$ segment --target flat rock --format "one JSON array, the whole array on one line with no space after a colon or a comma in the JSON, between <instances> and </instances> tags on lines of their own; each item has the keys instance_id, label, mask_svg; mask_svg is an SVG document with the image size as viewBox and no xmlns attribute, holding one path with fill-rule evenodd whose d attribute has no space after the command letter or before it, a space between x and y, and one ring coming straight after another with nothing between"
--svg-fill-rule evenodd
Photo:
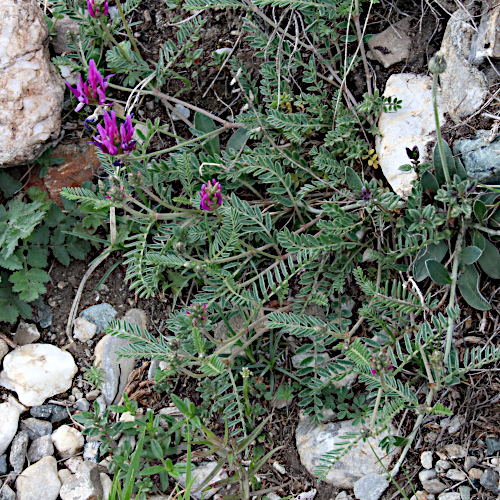
<instances>
[{"instance_id":1,"label":"flat rock","mask_svg":"<svg viewBox=\"0 0 500 500\"><path fill-rule=\"evenodd\" d=\"M205 492L197 491L197 489L214 469L218 464L215 462L206 462L197 466L192 472L192 477L195 478L191 488L191 496L198 500L202 499L207 500L213 497L213 496L218 490L218 488L210 488ZM221 480L227 478L227 473L219 471L212 481L213 483ZM182 473L177 480L183 485L185 485L186 475Z\"/></svg>"},{"instance_id":2,"label":"flat rock","mask_svg":"<svg viewBox=\"0 0 500 500\"><path fill-rule=\"evenodd\" d=\"M35 440L43 436L50 435L52 432L52 423L30 417L21 421L21 429L27 431L30 439Z\"/></svg>"},{"instance_id":3,"label":"flat rock","mask_svg":"<svg viewBox=\"0 0 500 500\"><path fill-rule=\"evenodd\" d=\"M17 393L21 403L27 406L34 406L42 404L47 398L67 391L71 386L73 377L78 370L71 354L49 344L29 344L16 349L5 356L3 363L4 368L0 375L0 385Z\"/></svg>"},{"instance_id":4,"label":"flat rock","mask_svg":"<svg viewBox=\"0 0 500 500\"><path fill-rule=\"evenodd\" d=\"M75 319L74 324L73 337L82 342L85 342L91 339L96 335L97 329L97 325L83 318L80 317Z\"/></svg>"},{"instance_id":5,"label":"flat rock","mask_svg":"<svg viewBox=\"0 0 500 500\"><path fill-rule=\"evenodd\" d=\"M33 441L29 448L27 456L30 463L36 463L41 459L48 456L52 456L54 453L54 447L51 435L47 435L39 438Z\"/></svg>"},{"instance_id":6,"label":"flat rock","mask_svg":"<svg viewBox=\"0 0 500 500\"><path fill-rule=\"evenodd\" d=\"M10 463L12 468L15 473L20 473L23 469L27 450L29 441L29 437L27 431L20 431L15 437L11 444L11 448L9 458Z\"/></svg>"},{"instance_id":7,"label":"flat rock","mask_svg":"<svg viewBox=\"0 0 500 500\"><path fill-rule=\"evenodd\" d=\"M70 457L80 452L84 446L84 438L81 432L74 428L67 425L63 425L52 433L52 440L57 451L63 458Z\"/></svg>"},{"instance_id":8,"label":"flat rock","mask_svg":"<svg viewBox=\"0 0 500 500\"><path fill-rule=\"evenodd\" d=\"M410 74L395 74L389 78L383 95L387 97L392 96L402 100L402 108L394 112L384 113L380 116L378 127L382 137L377 136L375 142L381 168L387 180L396 194L405 197L411 192L412 187L411 182L416 179L416 174L413 169L408 172L399 171L400 166L411 163L406 152L407 147L412 148L417 145L420 155L420 159L423 163L429 159L427 152L429 144L435 142L435 124L432 100L432 78L427 76ZM444 123L442 100L438 94L438 106L440 117L440 124Z\"/></svg>"},{"instance_id":9,"label":"flat rock","mask_svg":"<svg viewBox=\"0 0 500 500\"><path fill-rule=\"evenodd\" d=\"M443 460L438 460L436 463L435 470L436 468L436 472L440 473L445 472L451 468L452 466L449 461Z\"/></svg>"},{"instance_id":10,"label":"flat rock","mask_svg":"<svg viewBox=\"0 0 500 500\"><path fill-rule=\"evenodd\" d=\"M21 321L13 337L13 341L20 346L34 343L40 338L40 334L37 329L36 325L26 323Z\"/></svg>"},{"instance_id":11,"label":"flat rock","mask_svg":"<svg viewBox=\"0 0 500 500\"><path fill-rule=\"evenodd\" d=\"M91 462L83 462L78 468L75 474L70 477L65 481L60 490L60 496L62 500L92 500L96 498L103 499L103 490L98 465Z\"/></svg>"},{"instance_id":12,"label":"flat rock","mask_svg":"<svg viewBox=\"0 0 500 500\"><path fill-rule=\"evenodd\" d=\"M408 58L410 51L412 40L410 36L410 18L405 17L382 32L374 35L370 39L367 43L370 50L367 56L378 61L387 69L391 66Z\"/></svg>"},{"instance_id":13,"label":"flat rock","mask_svg":"<svg viewBox=\"0 0 500 500\"><path fill-rule=\"evenodd\" d=\"M480 484L486 489L492 492L493 494L498 495L499 491L499 480L500 476L498 472L494 470L490 469L486 469L483 473L480 479Z\"/></svg>"},{"instance_id":14,"label":"flat rock","mask_svg":"<svg viewBox=\"0 0 500 500\"><path fill-rule=\"evenodd\" d=\"M445 488L446 490L446 485L437 479L431 479L427 481L422 481L422 485L423 487L428 493L435 494L441 493Z\"/></svg>"},{"instance_id":15,"label":"flat rock","mask_svg":"<svg viewBox=\"0 0 500 500\"><path fill-rule=\"evenodd\" d=\"M488 87L486 76L468 61L469 57L472 37L476 33L470 22L470 15L459 9L449 20L443 39L440 52L444 57L447 65L446 69L439 77L445 109L454 121L458 122L462 119L472 114L481 107L487 95Z\"/></svg>"},{"instance_id":16,"label":"flat rock","mask_svg":"<svg viewBox=\"0 0 500 500\"><path fill-rule=\"evenodd\" d=\"M15 406L8 402L0 404L0 455L4 454L11 442L17 432L20 412Z\"/></svg>"},{"instance_id":17,"label":"flat rock","mask_svg":"<svg viewBox=\"0 0 500 500\"><path fill-rule=\"evenodd\" d=\"M468 478L467 477L466 473L458 469L452 469L448 470L445 477L451 480L456 481L464 481Z\"/></svg>"},{"instance_id":18,"label":"flat rock","mask_svg":"<svg viewBox=\"0 0 500 500\"><path fill-rule=\"evenodd\" d=\"M353 488L356 481L369 474L381 474L385 472L384 467L388 468L394 459L395 453L388 454L379 447L379 442L387 436L389 432L385 431L375 438L370 437L366 442L360 441L354 445L352 449L337 462L327 475L326 482L341 488ZM325 454L333 449L337 443L342 441L346 433L360 433L361 425L353 426L353 420L326 423L318 425L314 423L307 417L302 416L296 431L296 443L301 462L312 475L315 468L320 465L320 458ZM396 429L392 428L390 433L397 435ZM379 463L374 453L381 459L383 466ZM373 447L374 452L369 446Z\"/></svg>"},{"instance_id":19,"label":"flat rock","mask_svg":"<svg viewBox=\"0 0 500 500\"><path fill-rule=\"evenodd\" d=\"M116 317L117 313L116 309L108 303L102 303L90 307L86 309L81 312L80 317L96 325L97 329L97 334L101 333L106 326Z\"/></svg>"},{"instance_id":20,"label":"flat rock","mask_svg":"<svg viewBox=\"0 0 500 500\"><path fill-rule=\"evenodd\" d=\"M354 483L354 495L359 500L378 500L389 486L389 481L379 474L373 473L365 476Z\"/></svg>"},{"instance_id":21,"label":"flat rock","mask_svg":"<svg viewBox=\"0 0 500 500\"><path fill-rule=\"evenodd\" d=\"M57 472L57 463L55 458L51 456L43 458L23 471L23 473L16 480L17 500L56 500L59 494L61 484Z\"/></svg>"},{"instance_id":22,"label":"flat rock","mask_svg":"<svg viewBox=\"0 0 500 500\"><path fill-rule=\"evenodd\" d=\"M465 458L467 454L466 450L463 446L455 444L448 444L443 447L439 450L441 454L442 453L445 453L450 459Z\"/></svg>"},{"instance_id":23,"label":"flat rock","mask_svg":"<svg viewBox=\"0 0 500 500\"><path fill-rule=\"evenodd\" d=\"M432 469L426 469L419 472L419 479L422 483L429 480L436 478L437 476L436 470Z\"/></svg>"},{"instance_id":24,"label":"flat rock","mask_svg":"<svg viewBox=\"0 0 500 500\"><path fill-rule=\"evenodd\" d=\"M478 182L488 184L496 184L500 182L500 137L496 137L494 140L490 141L490 133L485 130L480 130L475 138L469 139L461 139L455 142L453 150L456 155L460 154L465 168L467 172L468 177Z\"/></svg>"},{"instance_id":25,"label":"flat rock","mask_svg":"<svg viewBox=\"0 0 500 500\"><path fill-rule=\"evenodd\" d=\"M48 140L57 138L61 125L61 115L64 93L64 83L51 63L49 51L46 43L49 33L42 11L37 2L31 1L3 0L0 4L0 140L2 146L0 153L0 166L7 166L23 164L33 161L42 153Z\"/></svg>"},{"instance_id":26,"label":"flat rock","mask_svg":"<svg viewBox=\"0 0 500 500\"><path fill-rule=\"evenodd\" d=\"M464 464L464 468L467 472L476 465L478 464L479 460L477 457L471 456L469 456L465 458Z\"/></svg>"}]
</instances>

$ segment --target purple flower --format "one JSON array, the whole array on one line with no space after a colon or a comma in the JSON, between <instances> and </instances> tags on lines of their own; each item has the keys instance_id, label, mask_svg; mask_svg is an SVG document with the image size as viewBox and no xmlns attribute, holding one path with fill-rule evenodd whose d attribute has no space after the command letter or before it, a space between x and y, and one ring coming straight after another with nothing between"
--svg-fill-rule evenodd
<instances>
[{"instance_id":1,"label":"purple flower","mask_svg":"<svg viewBox=\"0 0 500 500\"><path fill-rule=\"evenodd\" d=\"M219 182L217 182L215 178L206 184L202 185L201 193L200 208L203 210L210 211L215 209L222 204L222 199L221 186Z\"/></svg>"},{"instance_id":2,"label":"purple flower","mask_svg":"<svg viewBox=\"0 0 500 500\"><path fill-rule=\"evenodd\" d=\"M88 141L101 149L105 154L114 155L125 153L129 153L134 149L136 142L132 138L134 132L134 128L131 121L131 115L127 115L125 124L120 124L120 132L116 122L116 114L112 110L110 115L107 111L104 111L104 128L101 124L97 124L98 136L93 136L94 141Z\"/></svg>"},{"instance_id":3,"label":"purple flower","mask_svg":"<svg viewBox=\"0 0 500 500\"><path fill-rule=\"evenodd\" d=\"M81 75L78 76L79 79L75 89L66 81L67 86L79 101L78 105L75 109L75 111L79 111L85 104L92 104L104 106L109 106L112 104L106 102L105 92L108 86L108 80L113 74L103 78L97 68L93 59L91 59L89 63L89 72L87 82L84 82Z\"/></svg>"},{"instance_id":4,"label":"purple flower","mask_svg":"<svg viewBox=\"0 0 500 500\"><path fill-rule=\"evenodd\" d=\"M198 319L204 322L207 321L208 312L207 309L207 304L193 303L190 307L186 314L190 317L192 326L196 326Z\"/></svg>"},{"instance_id":5,"label":"purple flower","mask_svg":"<svg viewBox=\"0 0 500 500\"><path fill-rule=\"evenodd\" d=\"M108 0L104 0L104 2L97 0L97 6L96 4L96 0L87 0L87 4L89 15L93 18L101 16L99 15L107 16L108 14ZM104 3L104 7L101 13L100 10L102 7Z\"/></svg>"}]
</instances>

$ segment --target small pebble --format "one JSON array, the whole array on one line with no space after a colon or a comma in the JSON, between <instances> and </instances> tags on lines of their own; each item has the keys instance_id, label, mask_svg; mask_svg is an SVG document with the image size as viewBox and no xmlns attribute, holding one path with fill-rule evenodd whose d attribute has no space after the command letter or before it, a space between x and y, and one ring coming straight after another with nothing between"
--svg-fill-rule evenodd
<instances>
[{"instance_id":1,"label":"small pebble","mask_svg":"<svg viewBox=\"0 0 500 500\"><path fill-rule=\"evenodd\" d=\"M458 469L449 469L446 474L446 478L450 479L454 481L464 481L468 478L467 477L466 473Z\"/></svg>"},{"instance_id":2,"label":"small pebble","mask_svg":"<svg viewBox=\"0 0 500 500\"><path fill-rule=\"evenodd\" d=\"M436 471L433 469L428 469L421 471L419 474L419 479L422 483L426 481L428 481L437 477Z\"/></svg>"},{"instance_id":3,"label":"small pebble","mask_svg":"<svg viewBox=\"0 0 500 500\"><path fill-rule=\"evenodd\" d=\"M63 281L59 281L57 284L57 287L62 290L63 289L67 287L68 283L68 282Z\"/></svg>"},{"instance_id":4,"label":"small pebble","mask_svg":"<svg viewBox=\"0 0 500 500\"><path fill-rule=\"evenodd\" d=\"M468 471L473 467L478 464L478 458L473 456L469 456L465 458L464 464L464 468L467 472Z\"/></svg>"},{"instance_id":5,"label":"small pebble","mask_svg":"<svg viewBox=\"0 0 500 500\"><path fill-rule=\"evenodd\" d=\"M442 473L445 472L451 468L452 466L449 461L443 460L438 460L436 463L436 470L438 473Z\"/></svg>"},{"instance_id":6,"label":"small pebble","mask_svg":"<svg viewBox=\"0 0 500 500\"><path fill-rule=\"evenodd\" d=\"M286 470L279 462L275 461L273 463L273 468L281 474L283 475L286 474Z\"/></svg>"},{"instance_id":7,"label":"small pebble","mask_svg":"<svg viewBox=\"0 0 500 500\"><path fill-rule=\"evenodd\" d=\"M451 444L444 446L440 451L441 453L445 453L450 459L465 458L467 455L466 450L463 446L455 444Z\"/></svg>"},{"instance_id":8,"label":"small pebble","mask_svg":"<svg viewBox=\"0 0 500 500\"><path fill-rule=\"evenodd\" d=\"M426 451L422 453L420 458L422 466L426 469L431 469L433 466L433 453L430 451Z\"/></svg>"},{"instance_id":9,"label":"small pebble","mask_svg":"<svg viewBox=\"0 0 500 500\"><path fill-rule=\"evenodd\" d=\"M94 401L100 394L101 392L98 388L86 393L86 399L89 401Z\"/></svg>"},{"instance_id":10,"label":"small pebble","mask_svg":"<svg viewBox=\"0 0 500 500\"><path fill-rule=\"evenodd\" d=\"M76 409L80 411L85 412L89 411L90 407L90 404L88 400L84 398L82 398L77 400L75 405Z\"/></svg>"},{"instance_id":11,"label":"small pebble","mask_svg":"<svg viewBox=\"0 0 500 500\"><path fill-rule=\"evenodd\" d=\"M74 322L74 328L73 335L78 341L85 342L91 339L96 335L97 329L97 325L83 318L76 318Z\"/></svg>"},{"instance_id":12,"label":"small pebble","mask_svg":"<svg viewBox=\"0 0 500 500\"><path fill-rule=\"evenodd\" d=\"M7 472L7 455L5 454L0 456L0 476L3 475L5 475Z\"/></svg>"},{"instance_id":13,"label":"small pebble","mask_svg":"<svg viewBox=\"0 0 500 500\"><path fill-rule=\"evenodd\" d=\"M443 493L438 496L438 500L461 500L461 496L460 493L456 492L445 492L447 493Z\"/></svg>"},{"instance_id":14,"label":"small pebble","mask_svg":"<svg viewBox=\"0 0 500 500\"><path fill-rule=\"evenodd\" d=\"M90 441L85 444L84 448L83 457L84 461L91 461L97 463L99 462L99 450L101 443L100 441Z\"/></svg>"},{"instance_id":15,"label":"small pebble","mask_svg":"<svg viewBox=\"0 0 500 500\"><path fill-rule=\"evenodd\" d=\"M469 486L463 485L459 487L459 491L461 496L461 500L470 500L471 494L471 489Z\"/></svg>"},{"instance_id":16,"label":"small pebble","mask_svg":"<svg viewBox=\"0 0 500 500\"><path fill-rule=\"evenodd\" d=\"M446 485L437 479L433 479L426 481L422 481L422 485L425 490L429 493L436 494L441 493L445 488L446 490Z\"/></svg>"},{"instance_id":17,"label":"small pebble","mask_svg":"<svg viewBox=\"0 0 500 500\"><path fill-rule=\"evenodd\" d=\"M483 471L477 468L473 468L469 470L469 476L471 479L475 479L479 480L481 477L483 473Z\"/></svg>"},{"instance_id":18,"label":"small pebble","mask_svg":"<svg viewBox=\"0 0 500 500\"><path fill-rule=\"evenodd\" d=\"M58 475L62 485L64 483L72 474L70 470L66 468L65 468L58 471Z\"/></svg>"},{"instance_id":19,"label":"small pebble","mask_svg":"<svg viewBox=\"0 0 500 500\"><path fill-rule=\"evenodd\" d=\"M483 473L480 479L480 484L486 489L492 492L497 496L499 492L498 486L500 477L499 473L491 469L486 469Z\"/></svg>"}]
</instances>

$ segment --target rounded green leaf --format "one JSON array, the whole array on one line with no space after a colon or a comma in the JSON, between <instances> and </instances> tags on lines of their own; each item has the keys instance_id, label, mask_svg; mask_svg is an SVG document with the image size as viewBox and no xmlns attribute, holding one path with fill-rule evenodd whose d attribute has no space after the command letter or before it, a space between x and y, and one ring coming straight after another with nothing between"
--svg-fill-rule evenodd
<instances>
[{"instance_id":1,"label":"rounded green leaf","mask_svg":"<svg viewBox=\"0 0 500 500\"><path fill-rule=\"evenodd\" d=\"M440 262L442 261L448 251L448 247L444 241L434 244L429 245L423 249L420 250L414 263L413 270L414 277L416 281L421 281L429 276L429 273L425 264L427 260L431 259Z\"/></svg>"},{"instance_id":2,"label":"rounded green leaf","mask_svg":"<svg viewBox=\"0 0 500 500\"><path fill-rule=\"evenodd\" d=\"M348 185L351 189L355 191L359 191L362 189L363 185L362 181L358 175L351 167L347 167L346 170L346 181Z\"/></svg>"},{"instance_id":3,"label":"rounded green leaf","mask_svg":"<svg viewBox=\"0 0 500 500\"><path fill-rule=\"evenodd\" d=\"M489 310L492 308L479 291L479 274L474 265L465 266L465 269L458 279L458 287L464 299L471 307L482 311Z\"/></svg>"},{"instance_id":4,"label":"rounded green leaf","mask_svg":"<svg viewBox=\"0 0 500 500\"><path fill-rule=\"evenodd\" d=\"M468 265L472 264L478 260L481 256L483 252L481 249L476 246L468 246L463 250L462 255L462 260L464 264Z\"/></svg>"},{"instance_id":5,"label":"rounded green leaf","mask_svg":"<svg viewBox=\"0 0 500 500\"><path fill-rule=\"evenodd\" d=\"M451 284L452 280L447 270L444 265L439 262L435 260L427 260L426 265L428 272L431 278L435 283L444 285Z\"/></svg>"},{"instance_id":6,"label":"rounded green leaf","mask_svg":"<svg viewBox=\"0 0 500 500\"><path fill-rule=\"evenodd\" d=\"M423 191L430 190L434 191L435 193L439 189L439 185L435 177L432 173L428 172L424 172L422 175L421 180L421 186Z\"/></svg>"},{"instance_id":7,"label":"rounded green leaf","mask_svg":"<svg viewBox=\"0 0 500 500\"><path fill-rule=\"evenodd\" d=\"M500 279L500 254L496 246L484 237L484 248L481 256L478 261L481 268L487 275L494 279Z\"/></svg>"}]
</instances>

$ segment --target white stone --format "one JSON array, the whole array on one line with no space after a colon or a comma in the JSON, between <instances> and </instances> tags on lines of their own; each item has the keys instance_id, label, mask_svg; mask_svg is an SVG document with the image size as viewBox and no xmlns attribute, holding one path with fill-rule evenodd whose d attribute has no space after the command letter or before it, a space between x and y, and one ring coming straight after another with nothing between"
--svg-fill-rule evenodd
<instances>
[{"instance_id":1,"label":"white stone","mask_svg":"<svg viewBox=\"0 0 500 500\"><path fill-rule=\"evenodd\" d=\"M99 470L99 466L93 462L85 461L78 468L75 474L70 477L65 481L60 490L60 494L61 500L85 500L102 499L103 495L103 490Z\"/></svg>"},{"instance_id":2,"label":"white stone","mask_svg":"<svg viewBox=\"0 0 500 500\"><path fill-rule=\"evenodd\" d=\"M61 113L64 94L64 83L51 63L49 51L46 42L48 38L48 29L41 9L35 0L1 0L0 5L0 145L0 166L23 164L34 160L42 153L48 140L58 138L61 124Z\"/></svg>"},{"instance_id":3,"label":"white stone","mask_svg":"<svg viewBox=\"0 0 500 500\"><path fill-rule=\"evenodd\" d=\"M180 104L176 104L175 107L176 111L185 118L189 118L191 113L189 109L188 109L184 106ZM175 120L180 120L180 119L177 115L173 114L172 115L172 119Z\"/></svg>"},{"instance_id":4,"label":"white stone","mask_svg":"<svg viewBox=\"0 0 500 500\"><path fill-rule=\"evenodd\" d=\"M191 477L195 479L191 487L191 496L198 500L204 499L205 500L209 500L218 490L218 488L209 488L206 492L202 492L197 489L214 469L217 465L217 462L206 462L199 465L191 472ZM221 480L227 478L227 473L219 471L211 482L213 483ZM186 474L181 474L178 479L178 480L184 487L186 478Z\"/></svg>"},{"instance_id":5,"label":"white stone","mask_svg":"<svg viewBox=\"0 0 500 500\"><path fill-rule=\"evenodd\" d=\"M485 75L469 62L469 57L472 37L477 32L470 23L470 16L459 9L449 20L443 39L440 52L444 57L447 65L446 69L439 77L443 95L443 103L452 119L457 122L473 113L481 107L488 93L488 83Z\"/></svg>"},{"instance_id":6,"label":"white stone","mask_svg":"<svg viewBox=\"0 0 500 500\"><path fill-rule=\"evenodd\" d=\"M85 342L93 338L97 331L97 325L85 319L81 318L76 318L74 322L74 327L73 336L78 340Z\"/></svg>"},{"instance_id":7,"label":"white stone","mask_svg":"<svg viewBox=\"0 0 500 500\"><path fill-rule=\"evenodd\" d=\"M100 478L103 491L103 499L101 500L108 500L111 491L112 485L112 481L107 474L103 473L100 473Z\"/></svg>"},{"instance_id":8,"label":"white stone","mask_svg":"<svg viewBox=\"0 0 500 500\"><path fill-rule=\"evenodd\" d=\"M0 385L6 388L17 392L20 402L25 405L30 406L42 405L47 398L66 391L71 387L73 376L77 373L77 368L71 354L49 344L30 344L18 348L11 352L4 358L3 365L4 369L0 374Z\"/></svg>"},{"instance_id":9,"label":"white stone","mask_svg":"<svg viewBox=\"0 0 500 500\"><path fill-rule=\"evenodd\" d=\"M0 404L0 457L5 452L17 432L20 412L15 406L8 402Z\"/></svg>"},{"instance_id":10,"label":"white stone","mask_svg":"<svg viewBox=\"0 0 500 500\"><path fill-rule=\"evenodd\" d=\"M438 500L461 500L461 494L458 492L445 492L447 493L443 493L438 496Z\"/></svg>"},{"instance_id":11,"label":"white stone","mask_svg":"<svg viewBox=\"0 0 500 500\"><path fill-rule=\"evenodd\" d=\"M388 454L379 446L380 441L387 436L389 432L385 431L375 438L371 437L365 442L359 440L348 453L338 460L326 477L326 482L341 488L353 488L356 481L371 473L381 474L385 473L384 467L388 468L394 459L398 449ZM296 443L301 462L311 474L320 463L320 458L325 454L333 450L336 444L343 441L346 433L360 433L362 425L354 426L352 420L337 422L330 422L318 425L312 422L309 418L302 416L296 431ZM397 435L396 428L390 428L391 435ZM379 462L374 454L378 456L383 466Z\"/></svg>"},{"instance_id":12,"label":"white stone","mask_svg":"<svg viewBox=\"0 0 500 500\"><path fill-rule=\"evenodd\" d=\"M304 492L298 495L294 500L312 500L316 497L317 493L317 491L314 487L313 489L307 492Z\"/></svg>"},{"instance_id":13,"label":"white stone","mask_svg":"<svg viewBox=\"0 0 500 500\"><path fill-rule=\"evenodd\" d=\"M466 473L458 469L452 469L448 470L445 477L451 480L456 481L464 481L468 478L467 477Z\"/></svg>"},{"instance_id":14,"label":"white stone","mask_svg":"<svg viewBox=\"0 0 500 500\"><path fill-rule=\"evenodd\" d=\"M432 100L432 77L410 74L396 74L391 76L387 82L384 97L392 96L402 100L401 109L395 112L383 113L380 118L378 126L382 137L376 136L376 150L383 173L396 194L405 197L411 192L411 182L416 179L416 174L413 169L409 172L403 172L399 170L400 166L411 163L406 152L406 148L418 147L421 163L428 160L427 150L429 143L435 142L435 124ZM438 104L440 124L444 124L444 119L442 101L438 93Z\"/></svg>"},{"instance_id":15,"label":"white stone","mask_svg":"<svg viewBox=\"0 0 500 500\"><path fill-rule=\"evenodd\" d=\"M430 451L426 451L422 453L420 458L422 466L426 469L431 469L433 465L433 453Z\"/></svg>"},{"instance_id":16,"label":"white stone","mask_svg":"<svg viewBox=\"0 0 500 500\"><path fill-rule=\"evenodd\" d=\"M9 348L6 342L2 339L0 339L0 364L2 360L9 351Z\"/></svg>"},{"instance_id":17,"label":"white stone","mask_svg":"<svg viewBox=\"0 0 500 500\"><path fill-rule=\"evenodd\" d=\"M74 456L81 451L84 445L84 438L81 432L67 425L63 425L52 433L52 440L56 449L63 458Z\"/></svg>"},{"instance_id":18,"label":"white stone","mask_svg":"<svg viewBox=\"0 0 500 500\"><path fill-rule=\"evenodd\" d=\"M60 469L58 472L58 476L61 482L61 485L63 485L66 480L72 475L71 471L69 469L63 468L65 469Z\"/></svg>"},{"instance_id":19,"label":"white stone","mask_svg":"<svg viewBox=\"0 0 500 500\"><path fill-rule=\"evenodd\" d=\"M436 472L440 473L445 472L453 466L448 461L444 460L438 460L436 463L436 468L435 466Z\"/></svg>"},{"instance_id":20,"label":"white stone","mask_svg":"<svg viewBox=\"0 0 500 500\"><path fill-rule=\"evenodd\" d=\"M59 494L61 484L57 472L57 462L55 458L51 456L43 458L23 471L18 477L16 481L17 496L17 500L56 500Z\"/></svg>"}]
</instances>

